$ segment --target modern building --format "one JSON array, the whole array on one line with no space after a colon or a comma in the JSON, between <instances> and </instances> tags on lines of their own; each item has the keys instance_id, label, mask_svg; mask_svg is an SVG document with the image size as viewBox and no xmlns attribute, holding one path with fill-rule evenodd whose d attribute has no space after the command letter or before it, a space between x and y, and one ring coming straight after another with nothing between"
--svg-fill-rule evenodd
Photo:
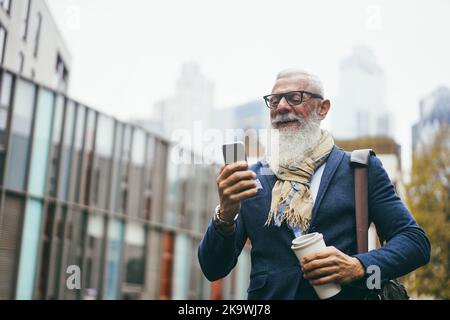
<instances>
[{"instance_id":1,"label":"modern building","mask_svg":"<svg viewBox=\"0 0 450 320\"><path fill-rule=\"evenodd\" d=\"M412 143L413 153L419 151L420 151L421 146L426 145L440 128L445 125L450 126L450 88L442 86L437 88L427 96L420 101L420 116L419 120L412 128Z\"/></svg>"},{"instance_id":2,"label":"modern building","mask_svg":"<svg viewBox=\"0 0 450 320\"><path fill-rule=\"evenodd\" d=\"M18 1L6 0L0 0L0 63L3 67L27 77L53 89L60 90L66 93L69 80L69 73L71 60L71 56L69 51L44 0L22 0Z\"/></svg>"},{"instance_id":3,"label":"modern building","mask_svg":"<svg viewBox=\"0 0 450 320\"><path fill-rule=\"evenodd\" d=\"M359 46L354 48L351 54L344 58L339 64L338 94L330 112L330 130L334 137L338 139L352 139L371 136L392 136L393 119L391 114L387 113L386 98L386 86L384 73L375 55L372 50L366 47Z\"/></svg>"},{"instance_id":4,"label":"modern building","mask_svg":"<svg viewBox=\"0 0 450 320\"><path fill-rule=\"evenodd\" d=\"M197 259L196 250L218 201L215 186L215 179L218 168L214 165L196 165L180 161L180 153L186 152L192 156L191 151L171 146L169 142L139 127L122 122L83 105L61 93L0 68L0 98L4 112L1 130L2 146L0 173L0 299L174 299L244 298L249 271L249 247L245 249L237 268L229 277L212 285L202 275ZM79 268L81 289L69 288L67 282L73 268Z\"/></svg>"},{"instance_id":5,"label":"modern building","mask_svg":"<svg viewBox=\"0 0 450 320\"><path fill-rule=\"evenodd\" d=\"M372 137L370 138L364 138L348 140L336 140L336 145L350 152L357 149L373 149L382 163L384 168L393 184L396 191L400 198L405 199L406 192L402 178L401 155L401 146L395 142L392 138L382 137ZM375 225L371 224L369 231L369 250L376 248L380 246L376 232Z\"/></svg>"},{"instance_id":6,"label":"modern building","mask_svg":"<svg viewBox=\"0 0 450 320\"><path fill-rule=\"evenodd\" d=\"M197 259L196 250L218 202L215 183L218 166L187 163L179 160L179 153L195 156L191 151L172 146L169 140L136 124L126 123L90 108L67 96L70 56L43 0L0 1L0 287L0 299L182 299L237 298L244 297L249 274L249 246L245 249L236 269L230 276L211 285L202 274Z\"/></svg>"}]
</instances>

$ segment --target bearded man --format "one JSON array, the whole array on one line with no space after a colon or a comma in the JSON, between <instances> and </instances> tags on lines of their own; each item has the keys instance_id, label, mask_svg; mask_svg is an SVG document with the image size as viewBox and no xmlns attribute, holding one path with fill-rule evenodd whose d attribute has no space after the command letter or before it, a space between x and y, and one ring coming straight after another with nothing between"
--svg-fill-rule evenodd
<instances>
[{"instance_id":1,"label":"bearded man","mask_svg":"<svg viewBox=\"0 0 450 320\"><path fill-rule=\"evenodd\" d=\"M220 204L198 248L198 257L203 273L211 282L224 277L233 269L247 239L251 242L251 269L248 299L319 299L312 286L334 282L342 285L342 289L335 299L362 299L367 295L366 274L369 266L379 266L381 282L402 276L427 263L430 257L430 242L396 193L390 180L379 159L375 156L370 157L368 168L369 223L374 221L380 238L387 241L384 246L366 253L357 254L355 215L354 174L350 162L350 154L335 146L332 136L319 125L330 109L330 101L324 98L323 87L319 78L306 72L297 70L287 70L279 73L271 94L263 97L269 108L272 126L279 134L279 153L276 161L260 161L249 169L245 161L222 166L217 181ZM319 253L305 256L300 264L290 245L295 237L312 232L321 232L328 247Z\"/></svg>"}]
</instances>

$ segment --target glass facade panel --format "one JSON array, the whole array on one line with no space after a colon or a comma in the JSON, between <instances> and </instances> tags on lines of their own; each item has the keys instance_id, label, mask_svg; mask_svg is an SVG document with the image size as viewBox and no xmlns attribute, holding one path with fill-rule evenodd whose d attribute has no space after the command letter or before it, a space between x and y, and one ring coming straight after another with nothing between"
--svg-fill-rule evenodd
<instances>
[{"instance_id":1,"label":"glass facade panel","mask_svg":"<svg viewBox=\"0 0 450 320\"><path fill-rule=\"evenodd\" d=\"M125 125L124 130L124 134L122 148L121 153L120 184L120 188L118 193L116 193L116 210L122 213L126 213L127 209L128 200L129 180L128 167L130 160L131 133L131 129L130 126Z\"/></svg>"},{"instance_id":2,"label":"glass facade panel","mask_svg":"<svg viewBox=\"0 0 450 320\"><path fill-rule=\"evenodd\" d=\"M107 266L107 273L105 289L104 298L110 300L119 299L120 279L120 270L122 254L122 247L124 236L124 225L122 221L116 219L112 219L109 224L108 229L108 241Z\"/></svg>"},{"instance_id":3,"label":"glass facade panel","mask_svg":"<svg viewBox=\"0 0 450 320\"><path fill-rule=\"evenodd\" d=\"M23 300L28 300L33 298L34 287L34 283L36 272L36 267L39 245L39 236L42 213L42 205L40 201L33 200L29 200L27 204L23 228L21 246L17 288L16 299Z\"/></svg>"},{"instance_id":4,"label":"glass facade panel","mask_svg":"<svg viewBox=\"0 0 450 320\"><path fill-rule=\"evenodd\" d=\"M0 107L7 108L9 108L11 100L11 93L13 81L13 79L12 75L6 72L3 72L2 74L0 96Z\"/></svg>"},{"instance_id":5,"label":"glass facade panel","mask_svg":"<svg viewBox=\"0 0 450 320\"><path fill-rule=\"evenodd\" d=\"M167 208L164 223L172 227L176 226L177 213L179 210L179 197L180 189L179 184L180 180L179 179L181 167L182 165L176 163L173 157L178 157L179 153L182 152L180 148L174 147L170 153L170 157L168 166L167 189Z\"/></svg>"},{"instance_id":6,"label":"glass facade panel","mask_svg":"<svg viewBox=\"0 0 450 320\"><path fill-rule=\"evenodd\" d=\"M75 114L75 105L73 101L67 101L66 104L65 120L64 125L64 135L62 149L62 159L63 161L62 165L61 180L60 182L62 187L61 190L60 198L65 200L69 200L68 195L70 183L71 171L71 167L73 159L73 150L72 146L74 130Z\"/></svg>"},{"instance_id":7,"label":"glass facade panel","mask_svg":"<svg viewBox=\"0 0 450 320\"><path fill-rule=\"evenodd\" d=\"M126 282L132 284L136 284L140 285L144 284L145 272L145 231L144 226L134 222L129 222L126 226L125 238L126 250L125 248L126 255L125 259L126 277Z\"/></svg>"},{"instance_id":8,"label":"glass facade panel","mask_svg":"<svg viewBox=\"0 0 450 320\"><path fill-rule=\"evenodd\" d=\"M18 80L15 94L14 105L14 111L12 116L11 137L11 144L9 152L9 161L8 170L6 178L6 183L7 187L17 190L24 191L25 187L25 181L28 157L29 155L29 148L31 128L32 123L33 107L35 95L35 86L28 82L22 80Z\"/></svg>"},{"instance_id":9,"label":"glass facade panel","mask_svg":"<svg viewBox=\"0 0 450 320\"><path fill-rule=\"evenodd\" d=\"M36 123L34 127L34 139L31 158L31 166L29 178L29 184L28 189L30 193L39 196L43 196L45 191L45 186L51 139L52 120L54 104L54 94L47 90L41 89L38 96L38 101L35 119Z\"/></svg>"},{"instance_id":10,"label":"glass facade panel","mask_svg":"<svg viewBox=\"0 0 450 320\"><path fill-rule=\"evenodd\" d=\"M117 123L115 133L115 148L113 160L112 177L111 181L112 193L114 196L111 197L110 206L111 210L116 212L120 212L118 207L119 203L118 199L121 193L121 188L122 168L121 161L122 157L124 125L121 123Z\"/></svg>"},{"instance_id":11,"label":"glass facade panel","mask_svg":"<svg viewBox=\"0 0 450 320\"><path fill-rule=\"evenodd\" d=\"M145 152L145 143L146 137L144 132L136 128L133 133L132 155L131 160L130 172L129 195L129 215L135 217L143 217L142 207L144 174Z\"/></svg>"},{"instance_id":12,"label":"glass facade panel","mask_svg":"<svg viewBox=\"0 0 450 320\"><path fill-rule=\"evenodd\" d=\"M81 181L82 169L83 162L82 159L83 154L82 151L84 137L83 137L85 122L85 108L81 106L77 106L77 110L75 130L74 144L73 157L73 172L71 182L72 184L71 189L72 194L70 199L75 202L79 202L79 193Z\"/></svg>"},{"instance_id":13,"label":"glass facade panel","mask_svg":"<svg viewBox=\"0 0 450 320\"><path fill-rule=\"evenodd\" d=\"M112 158L114 131L114 123L113 119L105 116L99 116L96 137L96 156L94 168L93 183L94 190L92 191L94 205L100 208L107 208L108 193L110 181L110 170Z\"/></svg>"},{"instance_id":14,"label":"glass facade panel","mask_svg":"<svg viewBox=\"0 0 450 320\"><path fill-rule=\"evenodd\" d=\"M93 151L95 135L96 121L96 114L93 110L88 110L87 113L85 134L84 151L84 164L81 181L82 186L81 191L83 195L82 203L88 205L90 201L90 196L92 188L91 186L92 182L93 155Z\"/></svg>"},{"instance_id":15,"label":"glass facade panel","mask_svg":"<svg viewBox=\"0 0 450 320\"><path fill-rule=\"evenodd\" d=\"M192 242L191 238L185 234L180 233L176 236L175 245L174 263L173 282L173 299L188 299L189 288L191 271L191 259L192 251L191 253Z\"/></svg>"},{"instance_id":16,"label":"glass facade panel","mask_svg":"<svg viewBox=\"0 0 450 320\"><path fill-rule=\"evenodd\" d=\"M103 248L104 226L104 220L103 216L91 214L89 217L87 230L88 236L88 240L86 254L85 282L84 289L83 299L99 299L99 281L103 274L101 270L101 259Z\"/></svg>"},{"instance_id":17,"label":"glass facade panel","mask_svg":"<svg viewBox=\"0 0 450 320\"><path fill-rule=\"evenodd\" d=\"M55 197L57 192L58 175L60 159L62 127L63 122L64 110L64 99L61 95L56 98L55 112L53 124L52 140L51 155L49 190L50 196Z\"/></svg>"}]
</instances>

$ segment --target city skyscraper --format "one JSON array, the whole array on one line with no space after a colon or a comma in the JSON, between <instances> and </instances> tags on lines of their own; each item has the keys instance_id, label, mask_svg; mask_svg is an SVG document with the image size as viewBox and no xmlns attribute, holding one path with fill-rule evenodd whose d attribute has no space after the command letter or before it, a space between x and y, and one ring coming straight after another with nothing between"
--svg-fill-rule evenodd
<instances>
[{"instance_id":1,"label":"city skyscraper","mask_svg":"<svg viewBox=\"0 0 450 320\"><path fill-rule=\"evenodd\" d=\"M387 111L386 104L386 85L384 72L379 63L373 51L367 47L359 46L354 48L350 55L341 60L339 67L338 94L330 113L331 122L330 120L331 133L338 139L350 139L371 136L392 136L392 118Z\"/></svg>"},{"instance_id":2,"label":"city skyscraper","mask_svg":"<svg viewBox=\"0 0 450 320\"><path fill-rule=\"evenodd\" d=\"M213 128L214 87L213 82L207 78L202 72L199 64L195 62L187 62L181 66L180 73L175 85L174 95L162 100L155 104L156 112L160 117L163 129L163 134L170 139L175 130L180 129L185 129L192 132L195 121L200 121L203 128Z\"/></svg>"},{"instance_id":3,"label":"city skyscraper","mask_svg":"<svg viewBox=\"0 0 450 320\"><path fill-rule=\"evenodd\" d=\"M420 101L420 116L419 120L412 128L412 144L413 152L420 151L421 146L432 140L433 135L438 131L441 126L446 125L450 125L450 88L442 86L434 90Z\"/></svg>"}]
</instances>

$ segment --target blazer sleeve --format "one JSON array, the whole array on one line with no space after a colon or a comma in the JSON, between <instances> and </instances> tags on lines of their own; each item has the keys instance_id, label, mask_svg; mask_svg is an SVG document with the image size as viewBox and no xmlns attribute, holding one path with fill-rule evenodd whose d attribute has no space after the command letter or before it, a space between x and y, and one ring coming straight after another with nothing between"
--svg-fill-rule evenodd
<instances>
[{"instance_id":1,"label":"blazer sleeve","mask_svg":"<svg viewBox=\"0 0 450 320\"><path fill-rule=\"evenodd\" d=\"M241 213L237 220L237 224L235 230L232 234L225 236L218 232L211 221L203 238L198 247L198 257L201 269L205 276L210 281L214 281L222 278L229 274L236 264L239 256L247 239L247 235Z\"/></svg>"},{"instance_id":2,"label":"blazer sleeve","mask_svg":"<svg viewBox=\"0 0 450 320\"><path fill-rule=\"evenodd\" d=\"M404 275L428 263L430 258L430 243L423 229L418 225L409 211L401 200L397 195L391 182L387 174L380 161L377 157L372 156L369 163L368 173L369 177L369 220L374 222L379 236L386 244L381 248L376 249L369 252L355 255L359 259L366 269L371 265L375 265L380 268L382 280L393 279Z\"/></svg>"}]
</instances>

